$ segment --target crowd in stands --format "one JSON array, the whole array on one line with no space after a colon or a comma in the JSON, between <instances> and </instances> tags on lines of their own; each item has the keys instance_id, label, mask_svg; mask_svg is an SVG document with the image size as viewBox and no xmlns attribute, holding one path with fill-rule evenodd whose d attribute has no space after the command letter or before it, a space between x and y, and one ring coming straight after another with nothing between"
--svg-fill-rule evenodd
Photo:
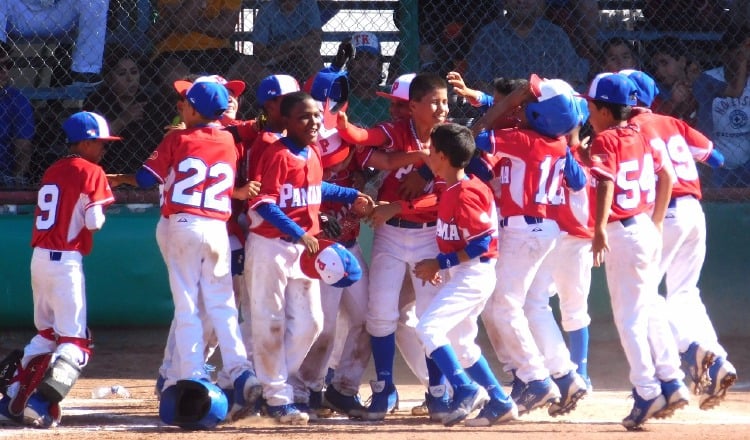
<instances>
[{"instance_id":1,"label":"crowd in stands","mask_svg":"<svg viewBox=\"0 0 750 440\"><path fill-rule=\"evenodd\" d=\"M105 115L126 140L103 165L107 171L126 172L139 165L158 142L175 114L172 81L190 74L210 72L245 81L251 90L268 74L289 74L302 83L324 65L321 50L324 34L320 2L312 0L274 0L258 2L251 33L252 55L239 51L233 41L243 8L243 0L160 0L151 2L155 9L144 35L136 35L135 26L138 0L23 0L0 2L0 21L8 31L0 33L3 48L0 75L2 129L0 133L0 185L10 188L33 187L45 166L62 150L48 145L63 142L41 129L72 112L68 107L43 106L44 114L31 114L34 107L13 85L14 61L25 55L17 49L25 42L56 40L68 50L54 70L51 85L82 88L88 96L82 107ZM745 187L750 181L750 111L747 107L747 44L746 7L737 1L706 2L689 0L644 2L639 27L660 32L658 37L640 41L620 36L608 37L596 0L485 0L478 2L442 0L418 2L418 17L410 17L401 7L394 11L393 22L401 31L410 20L419 23L419 70L440 73L461 72L470 86L490 93L494 78L526 78L532 73L566 80L581 92L586 89L593 73L634 68L650 72L659 82L660 93L653 106L656 111L682 119L708 134L727 158L727 168L703 177L707 186ZM367 126L388 117L388 103L376 98L375 92L390 86L398 76L411 70L403 67L403 50L399 46L388 63L377 32L360 32L353 40L359 51L347 64L351 84L350 113L353 122ZM254 96L247 96L238 111L245 118L258 113ZM473 116L472 107L458 99L452 110L453 117ZM679 32L716 33L705 41L679 39Z\"/></svg>"}]
</instances>

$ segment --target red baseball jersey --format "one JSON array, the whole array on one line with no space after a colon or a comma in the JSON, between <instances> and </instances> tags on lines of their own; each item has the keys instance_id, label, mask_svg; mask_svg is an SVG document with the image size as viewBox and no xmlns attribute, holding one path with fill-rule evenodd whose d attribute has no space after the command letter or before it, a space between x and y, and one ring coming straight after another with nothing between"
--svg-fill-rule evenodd
<instances>
[{"instance_id":1,"label":"red baseball jersey","mask_svg":"<svg viewBox=\"0 0 750 440\"><path fill-rule=\"evenodd\" d=\"M655 174L662 169L662 158L660 152L652 148L645 139L638 126L629 125L624 127L614 127L597 134L590 147L590 151L592 163L591 173L598 180L609 180L614 182L614 195L609 217L609 221L621 220L651 210L655 197ZM594 212L596 200L592 200L592 208Z\"/></svg>"},{"instance_id":2,"label":"red baseball jersey","mask_svg":"<svg viewBox=\"0 0 750 440\"><path fill-rule=\"evenodd\" d=\"M98 165L78 156L70 156L58 160L44 173L38 193L37 205L35 209L35 220L32 233L31 246L60 251L77 251L86 256L91 252L93 242L93 233L85 227L85 211L96 205L107 206L114 202L114 197L103 169Z\"/></svg>"},{"instance_id":3,"label":"red baseball jersey","mask_svg":"<svg viewBox=\"0 0 750 440\"><path fill-rule=\"evenodd\" d=\"M490 138L493 148L493 159L497 173L495 179L490 183L497 196L498 190L500 195L497 199L501 216L506 217L519 215L552 218L550 206L564 203L564 196L562 188L563 171L567 146L565 138L549 138L529 129L511 128L512 129L494 130Z\"/></svg>"},{"instance_id":4,"label":"red baseball jersey","mask_svg":"<svg viewBox=\"0 0 750 440\"><path fill-rule=\"evenodd\" d=\"M248 173L247 175L250 181L260 181L262 176L265 171L259 164L261 156L266 149L280 139L280 134L266 131L259 134L253 143L248 155Z\"/></svg>"},{"instance_id":5,"label":"red baseball jersey","mask_svg":"<svg viewBox=\"0 0 750 440\"><path fill-rule=\"evenodd\" d=\"M386 152L407 152L420 150L424 148L421 142L417 139L412 120L407 119L394 122L385 122L378 125L386 134L391 142L381 148ZM400 200L398 190L404 178L410 173L423 165L423 161L418 162L389 172L383 181L378 194L378 200L390 202ZM435 214L426 212L404 214L396 216L404 220L420 223L436 221ZM357 152L357 159L361 166L366 166L370 155L367 149ZM431 182L425 186L425 194L432 193L435 185Z\"/></svg>"},{"instance_id":6,"label":"red baseball jersey","mask_svg":"<svg viewBox=\"0 0 750 440\"><path fill-rule=\"evenodd\" d=\"M589 167L584 164L580 157L580 147L573 147L572 152L574 157L586 175L587 181L585 187L578 191L573 191L564 184L563 187L565 203L553 206L554 212L553 217L555 218L561 230L566 232L571 235L583 238L593 238L594 213L591 209L592 201L596 199L596 185L594 180L592 179Z\"/></svg>"},{"instance_id":7,"label":"red baseball jersey","mask_svg":"<svg viewBox=\"0 0 750 440\"><path fill-rule=\"evenodd\" d=\"M713 144L707 137L681 120L669 116L657 114L647 111L643 111L632 118L631 121L639 126L644 136L652 148L661 152L664 164L675 178L672 191L672 197L692 195L698 199L702 197L698 170L695 164L695 160L703 162L709 157L713 149Z\"/></svg>"},{"instance_id":8,"label":"red baseball jersey","mask_svg":"<svg viewBox=\"0 0 750 440\"><path fill-rule=\"evenodd\" d=\"M281 237L283 233L252 210L264 203L275 203L294 222L311 235L317 235L320 231L318 216L322 199L322 181L323 173L319 151L315 146L305 146L306 157L294 153L280 140L266 147L259 158L258 167L264 171L260 177L261 187L259 195L249 203L249 215L251 219L250 231L271 238Z\"/></svg>"},{"instance_id":9,"label":"red baseball jersey","mask_svg":"<svg viewBox=\"0 0 750 440\"><path fill-rule=\"evenodd\" d=\"M232 134L220 127L213 125L174 131L167 135L143 165L162 183L166 183L171 170L174 174L174 180L171 185L165 185L164 202L162 206L162 215L167 216L177 213L185 213L227 221L231 212L231 196L234 189L237 158L236 146Z\"/></svg>"},{"instance_id":10,"label":"red baseball jersey","mask_svg":"<svg viewBox=\"0 0 750 440\"><path fill-rule=\"evenodd\" d=\"M468 242L473 239L490 233L492 237L489 249L482 256L496 259L498 253L497 232L497 211L492 192L482 181L475 177L471 177L460 181L446 189L441 193L437 214L437 230L436 234L438 247L441 253L450 253L459 251L465 248Z\"/></svg>"}]
</instances>

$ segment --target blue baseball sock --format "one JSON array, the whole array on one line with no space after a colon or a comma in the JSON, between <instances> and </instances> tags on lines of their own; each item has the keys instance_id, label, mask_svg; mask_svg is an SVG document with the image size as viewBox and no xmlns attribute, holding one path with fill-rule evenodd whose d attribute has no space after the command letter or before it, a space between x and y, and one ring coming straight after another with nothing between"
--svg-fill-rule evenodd
<instances>
[{"instance_id":1,"label":"blue baseball sock","mask_svg":"<svg viewBox=\"0 0 750 440\"><path fill-rule=\"evenodd\" d=\"M454 388L461 385L467 385L471 383L471 380L459 363L454 350L450 345L444 345L434 350L430 355L432 359L439 368L449 382Z\"/></svg>"},{"instance_id":2,"label":"blue baseball sock","mask_svg":"<svg viewBox=\"0 0 750 440\"><path fill-rule=\"evenodd\" d=\"M485 388L490 396L494 400L506 400L508 397L494 374L491 370L484 356L481 355L477 362L466 369L471 378L475 380L480 385Z\"/></svg>"},{"instance_id":3,"label":"blue baseball sock","mask_svg":"<svg viewBox=\"0 0 750 440\"><path fill-rule=\"evenodd\" d=\"M379 337L371 336L371 344L373 356L373 360L377 376L377 381L384 381L388 384L393 384L393 366L395 354L395 333L391 333L390 335Z\"/></svg>"},{"instance_id":4,"label":"blue baseball sock","mask_svg":"<svg viewBox=\"0 0 750 440\"><path fill-rule=\"evenodd\" d=\"M577 373L583 377L588 377L587 368L587 363L589 339L589 329L588 326L568 333L569 340L571 361L577 365Z\"/></svg>"},{"instance_id":5,"label":"blue baseball sock","mask_svg":"<svg viewBox=\"0 0 750 440\"><path fill-rule=\"evenodd\" d=\"M429 382L429 386L434 386L441 385L445 383L445 377L437 364L434 360L428 357L425 357L427 366L428 376Z\"/></svg>"}]
</instances>

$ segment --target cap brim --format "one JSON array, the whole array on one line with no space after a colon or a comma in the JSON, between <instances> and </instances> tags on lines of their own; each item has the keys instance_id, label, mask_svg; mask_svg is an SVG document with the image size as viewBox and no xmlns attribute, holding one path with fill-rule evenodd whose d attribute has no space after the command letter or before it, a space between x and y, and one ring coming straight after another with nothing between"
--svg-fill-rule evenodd
<instances>
[{"instance_id":1,"label":"cap brim","mask_svg":"<svg viewBox=\"0 0 750 440\"><path fill-rule=\"evenodd\" d=\"M173 86L175 90L179 95L184 96L185 96L186 92L192 87L193 83L189 81L183 80L176 80L173 84Z\"/></svg>"},{"instance_id":2,"label":"cap brim","mask_svg":"<svg viewBox=\"0 0 750 440\"><path fill-rule=\"evenodd\" d=\"M377 91L376 90L376 95L382 97L386 98L393 101L401 101L405 102L409 100L408 99L404 99L400 97L385 92Z\"/></svg>"},{"instance_id":3,"label":"cap brim","mask_svg":"<svg viewBox=\"0 0 750 440\"><path fill-rule=\"evenodd\" d=\"M535 97L537 97L537 98L541 97L541 85L542 79L537 75L532 73L529 78L529 82L530 88Z\"/></svg>"},{"instance_id":4,"label":"cap brim","mask_svg":"<svg viewBox=\"0 0 750 440\"><path fill-rule=\"evenodd\" d=\"M245 82L240 80L231 80L226 83L225 86L230 93L232 93L235 97L239 97L243 93L246 88Z\"/></svg>"},{"instance_id":5,"label":"cap brim","mask_svg":"<svg viewBox=\"0 0 750 440\"><path fill-rule=\"evenodd\" d=\"M351 151L351 147L347 145L346 146L342 146L334 152L330 154L321 157L323 167L326 168L333 166L340 163L346 159L349 155Z\"/></svg>"},{"instance_id":6,"label":"cap brim","mask_svg":"<svg viewBox=\"0 0 750 440\"><path fill-rule=\"evenodd\" d=\"M315 267L315 263L318 253L329 246L335 243L334 241L323 239L318 239L319 246L319 250L317 253L311 254L307 251L303 252L300 258L300 267L304 275L312 279L320 279L320 275Z\"/></svg>"},{"instance_id":7,"label":"cap brim","mask_svg":"<svg viewBox=\"0 0 750 440\"><path fill-rule=\"evenodd\" d=\"M114 136L109 136L107 137L102 137L96 138L96 140L109 141L119 141L123 139L122 137Z\"/></svg>"}]
</instances>

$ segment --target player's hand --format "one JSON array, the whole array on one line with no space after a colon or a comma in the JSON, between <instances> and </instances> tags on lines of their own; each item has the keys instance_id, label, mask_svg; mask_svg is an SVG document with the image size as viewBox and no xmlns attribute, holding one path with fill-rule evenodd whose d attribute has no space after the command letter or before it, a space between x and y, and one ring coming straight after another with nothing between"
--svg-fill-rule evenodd
<instances>
[{"instance_id":1,"label":"player's hand","mask_svg":"<svg viewBox=\"0 0 750 440\"><path fill-rule=\"evenodd\" d=\"M596 230L592 241L593 263L594 267L600 267L604 262L605 258L605 252L608 252L610 249L608 243L608 238L606 230Z\"/></svg>"},{"instance_id":2,"label":"player's hand","mask_svg":"<svg viewBox=\"0 0 750 440\"><path fill-rule=\"evenodd\" d=\"M398 195L403 200L411 200L424 194L424 190L428 182L419 174L417 170L413 170L404 177L398 189Z\"/></svg>"},{"instance_id":3,"label":"player's hand","mask_svg":"<svg viewBox=\"0 0 750 440\"><path fill-rule=\"evenodd\" d=\"M350 39L346 39L340 43L338 47L337 52L331 64L331 68L336 71L341 70L345 66L349 59L353 58L355 55L355 51Z\"/></svg>"},{"instance_id":4,"label":"player's hand","mask_svg":"<svg viewBox=\"0 0 750 440\"><path fill-rule=\"evenodd\" d=\"M304 245L307 252L313 254L319 251L319 244L318 239L308 233L306 233L300 238L300 242Z\"/></svg>"},{"instance_id":5,"label":"player's hand","mask_svg":"<svg viewBox=\"0 0 750 440\"><path fill-rule=\"evenodd\" d=\"M184 122L179 122L178 124L168 125L162 128L165 130L166 134L172 131L177 130L182 130L186 129L186 126Z\"/></svg>"},{"instance_id":6,"label":"player's hand","mask_svg":"<svg viewBox=\"0 0 750 440\"><path fill-rule=\"evenodd\" d=\"M380 203L376 206L375 206L369 218L369 223L373 228L381 226L387 221L396 215L401 212L401 206L397 203L378 202Z\"/></svg>"},{"instance_id":7,"label":"player's hand","mask_svg":"<svg viewBox=\"0 0 750 440\"><path fill-rule=\"evenodd\" d=\"M256 181L251 181L241 187L237 188L233 191L233 198L240 200L248 200L253 198L258 195L260 188L260 182Z\"/></svg>"},{"instance_id":8,"label":"player's hand","mask_svg":"<svg viewBox=\"0 0 750 440\"><path fill-rule=\"evenodd\" d=\"M671 90L671 99L675 105L684 103L688 101L692 96L691 85L685 81L677 81L673 86Z\"/></svg>"},{"instance_id":9,"label":"player's hand","mask_svg":"<svg viewBox=\"0 0 750 440\"><path fill-rule=\"evenodd\" d=\"M374 200L368 195L360 192L358 196L352 204L352 212L360 218L364 217L368 217L372 214L375 204Z\"/></svg>"},{"instance_id":10,"label":"player's hand","mask_svg":"<svg viewBox=\"0 0 750 440\"><path fill-rule=\"evenodd\" d=\"M470 89L466 85L460 73L454 71L450 71L446 76L448 83L452 86L454 91L460 96L467 97L467 93Z\"/></svg>"},{"instance_id":11,"label":"player's hand","mask_svg":"<svg viewBox=\"0 0 750 440\"><path fill-rule=\"evenodd\" d=\"M440 269L437 259L424 259L416 264L413 272L416 277L422 280L422 284L424 285L428 282L433 285L438 285L442 280L442 279L439 273Z\"/></svg>"},{"instance_id":12,"label":"player's hand","mask_svg":"<svg viewBox=\"0 0 750 440\"><path fill-rule=\"evenodd\" d=\"M346 131L348 123L348 117L345 111L339 111L337 114L337 130Z\"/></svg>"}]
</instances>

